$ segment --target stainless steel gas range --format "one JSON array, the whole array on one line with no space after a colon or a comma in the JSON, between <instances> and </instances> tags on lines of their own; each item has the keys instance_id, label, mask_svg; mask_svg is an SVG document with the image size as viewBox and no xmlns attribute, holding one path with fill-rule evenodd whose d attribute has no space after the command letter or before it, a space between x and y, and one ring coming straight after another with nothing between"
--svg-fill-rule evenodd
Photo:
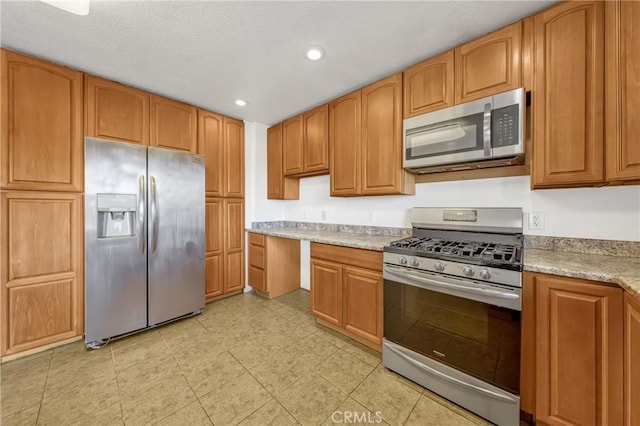
<instances>
[{"instance_id":1,"label":"stainless steel gas range","mask_svg":"<svg viewBox=\"0 0 640 426\"><path fill-rule=\"evenodd\" d=\"M522 208L414 208L412 212L413 236L392 243L384 249L384 319L383 364L388 368L499 425L516 425L519 421L522 247Z\"/></svg>"}]
</instances>

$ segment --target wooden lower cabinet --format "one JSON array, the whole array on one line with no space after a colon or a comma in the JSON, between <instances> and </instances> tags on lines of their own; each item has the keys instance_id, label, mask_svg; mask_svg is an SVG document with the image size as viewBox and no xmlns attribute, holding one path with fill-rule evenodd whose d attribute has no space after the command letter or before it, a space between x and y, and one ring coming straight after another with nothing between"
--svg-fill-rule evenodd
<instances>
[{"instance_id":1,"label":"wooden lower cabinet","mask_svg":"<svg viewBox=\"0 0 640 426\"><path fill-rule=\"evenodd\" d=\"M525 273L523 285L533 287L535 294L535 416L538 424L559 425L622 425L623 413L623 290L617 287L585 280L535 273ZM522 366L525 370L531 366Z\"/></svg>"},{"instance_id":2,"label":"wooden lower cabinet","mask_svg":"<svg viewBox=\"0 0 640 426\"><path fill-rule=\"evenodd\" d=\"M625 294L624 323L624 407L624 426L640 425L640 301L629 294Z\"/></svg>"},{"instance_id":3,"label":"wooden lower cabinet","mask_svg":"<svg viewBox=\"0 0 640 426\"><path fill-rule=\"evenodd\" d=\"M367 345L380 349L382 338L383 283L382 274L382 252L313 243L311 243L311 289L312 313L323 323L330 326Z\"/></svg>"},{"instance_id":4,"label":"wooden lower cabinet","mask_svg":"<svg viewBox=\"0 0 640 426\"><path fill-rule=\"evenodd\" d=\"M1 331L0 354L9 355L82 335L83 330L84 282L82 194L27 191L8 191L0 193L2 222L0 233L0 305Z\"/></svg>"},{"instance_id":5,"label":"wooden lower cabinet","mask_svg":"<svg viewBox=\"0 0 640 426\"><path fill-rule=\"evenodd\" d=\"M300 244L299 240L249 233L248 284L267 297L272 298L288 293L300 288Z\"/></svg>"},{"instance_id":6,"label":"wooden lower cabinet","mask_svg":"<svg viewBox=\"0 0 640 426\"><path fill-rule=\"evenodd\" d=\"M205 285L205 299L211 300L220 296L241 291L244 287L244 200L238 199L207 198L205 209L206 246L205 251L206 278Z\"/></svg>"}]
</instances>

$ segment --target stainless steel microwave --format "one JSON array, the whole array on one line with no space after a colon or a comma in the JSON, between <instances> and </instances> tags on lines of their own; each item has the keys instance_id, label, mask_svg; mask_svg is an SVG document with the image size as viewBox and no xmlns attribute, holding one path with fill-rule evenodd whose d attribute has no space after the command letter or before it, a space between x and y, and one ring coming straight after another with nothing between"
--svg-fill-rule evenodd
<instances>
[{"instance_id":1,"label":"stainless steel microwave","mask_svg":"<svg viewBox=\"0 0 640 426\"><path fill-rule=\"evenodd\" d=\"M510 91L403 120L403 167L415 173L427 173L438 170L438 166L477 162L481 168L484 160L509 159L521 157L524 151L523 122L525 93L523 88Z\"/></svg>"}]
</instances>

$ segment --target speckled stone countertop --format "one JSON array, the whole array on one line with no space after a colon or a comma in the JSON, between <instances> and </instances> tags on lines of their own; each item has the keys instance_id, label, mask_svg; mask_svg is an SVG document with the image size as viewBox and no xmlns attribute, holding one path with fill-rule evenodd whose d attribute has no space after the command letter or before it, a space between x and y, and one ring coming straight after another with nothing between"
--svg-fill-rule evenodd
<instances>
[{"instance_id":1,"label":"speckled stone countertop","mask_svg":"<svg viewBox=\"0 0 640 426\"><path fill-rule=\"evenodd\" d=\"M640 258L615 256L589 253L580 253L551 250L531 249L524 249L523 267L525 271L538 272L617 284L640 300Z\"/></svg>"},{"instance_id":2,"label":"speckled stone countertop","mask_svg":"<svg viewBox=\"0 0 640 426\"><path fill-rule=\"evenodd\" d=\"M260 222L253 224L247 231L254 233L294 239L307 240L313 242L323 243L371 250L382 251L383 247L394 241L401 239L408 235L411 231L403 228L361 226L296 222Z\"/></svg>"}]
</instances>

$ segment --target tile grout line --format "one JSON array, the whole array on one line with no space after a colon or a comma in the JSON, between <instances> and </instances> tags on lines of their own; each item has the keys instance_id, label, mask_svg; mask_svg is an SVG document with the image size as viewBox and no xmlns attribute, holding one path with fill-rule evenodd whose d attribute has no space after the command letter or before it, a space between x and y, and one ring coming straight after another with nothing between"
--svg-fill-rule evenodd
<instances>
[{"instance_id":1,"label":"tile grout line","mask_svg":"<svg viewBox=\"0 0 640 426\"><path fill-rule=\"evenodd\" d=\"M111 354L111 360L116 380L116 385L118 390L118 394L119 402L120 406L121 418L123 425L126 425L123 405L122 404L122 398L119 381L118 372L116 369L115 356L113 351L113 347L112 345L109 349L109 350Z\"/></svg>"},{"instance_id":2,"label":"tile grout line","mask_svg":"<svg viewBox=\"0 0 640 426\"><path fill-rule=\"evenodd\" d=\"M53 359L54 350L51 351L51 356L49 361L49 365L47 369L47 374L45 380L45 382L43 386L41 400L40 398L40 403L38 408L38 412L36 418L36 425L38 424L44 400L44 398L48 381L50 371Z\"/></svg>"}]
</instances>

